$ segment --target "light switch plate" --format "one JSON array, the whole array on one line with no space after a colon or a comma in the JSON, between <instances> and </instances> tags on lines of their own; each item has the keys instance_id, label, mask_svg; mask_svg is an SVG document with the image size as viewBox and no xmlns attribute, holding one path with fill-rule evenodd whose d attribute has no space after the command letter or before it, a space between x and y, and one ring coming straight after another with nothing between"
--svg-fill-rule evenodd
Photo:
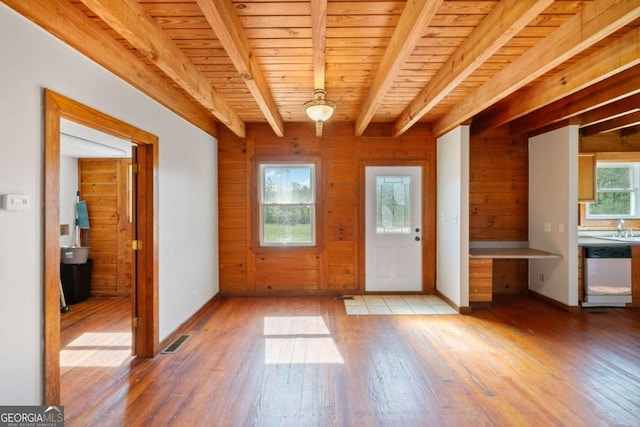
<instances>
[{"instance_id":1,"label":"light switch plate","mask_svg":"<svg viewBox=\"0 0 640 427\"><path fill-rule=\"evenodd\" d=\"M31 202L30 197L26 195L12 194L6 194L1 196L1 203L2 209L12 211L25 211L29 210L31 206Z\"/></svg>"}]
</instances>

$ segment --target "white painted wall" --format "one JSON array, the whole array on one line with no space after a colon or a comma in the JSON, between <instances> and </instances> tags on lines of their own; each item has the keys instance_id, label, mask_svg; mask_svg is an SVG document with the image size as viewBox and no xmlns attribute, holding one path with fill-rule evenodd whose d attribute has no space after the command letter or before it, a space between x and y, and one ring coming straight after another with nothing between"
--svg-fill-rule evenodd
<instances>
[{"instance_id":1,"label":"white painted wall","mask_svg":"<svg viewBox=\"0 0 640 427\"><path fill-rule=\"evenodd\" d=\"M577 190L578 186L578 155L579 135L577 126L568 126L529 139L529 243L531 247L563 255L562 260L529 260L529 288L538 293L569 306L578 306L577 278L578 270L577 238L578 202Z\"/></svg>"},{"instance_id":2,"label":"white painted wall","mask_svg":"<svg viewBox=\"0 0 640 427\"><path fill-rule=\"evenodd\" d=\"M61 247L68 247L74 244L73 236L75 225L75 213L76 193L78 189L78 159L70 156L60 156L60 194L59 198L60 208L60 224L65 224L69 225L69 236L60 236L60 243Z\"/></svg>"},{"instance_id":3,"label":"white painted wall","mask_svg":"<svg viewBox=\"0 0 640 427\"><path fill-rule=\"evenodd\" d=\"M436 289L459 307L467 307L469 303L469 269L468 264L469 256L469 126L462 126L437 139L437 268Z\"/></svg>"},{"instance_id":4,"label":"white painted wall","mask_svg":"<svg viewBox=\"0 0 640 427\"><path fill-rule=\"evenodd\" d=\"M129 123L158 136L160 141L159 162L159 264L160 338L164 338L218 292L217 177L217 148L215 139L196 128L48 34L4 5L0 3L0 55L6 59L0 69L0 130L0 194L19 193L31 196L32 206L28 212L0 212L0 339L8 348L0 354L0 405L17 404L40 404L42 393L43 249L42 217L43 180L43 89L48 88Z\"/></svg>"}]
</instances>

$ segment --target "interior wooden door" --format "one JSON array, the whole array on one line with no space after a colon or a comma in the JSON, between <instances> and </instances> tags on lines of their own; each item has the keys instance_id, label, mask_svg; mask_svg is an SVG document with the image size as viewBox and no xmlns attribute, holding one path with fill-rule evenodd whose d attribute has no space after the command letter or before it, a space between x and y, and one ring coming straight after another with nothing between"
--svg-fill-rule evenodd
<instances>
[{"instance_id":1,"label":"interior wooden door","mask_svg":"<svg viewBox=\"0 0 640 427\"><path fill-rule=\"evenodd\" d=\"M92 296L131 296L133 280L133 262L131 244L133 234L132 213L131 159L79 159L78 168L80 187L80 198L87 201L90 227L88 235L89 256L93 261L91 292Z\"/></svg>"}]
</instances>

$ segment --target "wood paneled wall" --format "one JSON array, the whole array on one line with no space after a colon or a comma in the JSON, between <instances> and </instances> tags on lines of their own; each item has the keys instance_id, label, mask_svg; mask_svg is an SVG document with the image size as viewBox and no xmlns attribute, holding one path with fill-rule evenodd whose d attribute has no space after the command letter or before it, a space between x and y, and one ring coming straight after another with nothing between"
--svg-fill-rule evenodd
<instances>
[{"instance_id":1,"label":"wood paneled wall","mask_svg":"<svg viewBox=\"0 0 640 427\"><path fill-rule=\"evenodd\" d=\"M528 139L522 136L510 136L507 127L486 131L480 135L472 136L470 143L470 222L469 241L528 241ZM528 260L495 260L493 268L493 293L500 294L521 293L526 291L528 286Z\"/></svg>"},{"instance_id":2,"label":"wood paneled wall","mask_svg":"<svg viewBox=\"0 0 640 427\"><path fill-rule=\"evenodd\" d=\"M285 138L276 137L267 125L252 124L247 126L247 138L239 138L222 128L219 137L219 177L220 292L225 295L274 294L338 294L364 292L363 253L364 238L362 221L363 177L362 173L366 165L392 165L407 162L425 165L423 236L425 259L423 270L424 291L432 294L435 290L435 141L426 125L418 125L401 137L393 138L384 135L385 127L373 124L364 137L355 137L353 123L325 123L323 138L316 138L313 123L287 124ZM291 160L312 159L319 162L318 246L314 248L259 248L255 233L257 227L255 175L257 163L262 160Z\"/></svg>"},{"instance_id":3,"label":"wood paneled wall","mask_svg":"<svg viewBox=\"0 0 640 427\"><path fill-rule=\"evenodd\" d=\"M93 261L91 296L131 296L133 264L131 245L133 231L129 216L129 178L130 159L79 159L78 165L81 199L87 201L90 222L89 237L90 257Z\"/></svg>"}]
</instances>

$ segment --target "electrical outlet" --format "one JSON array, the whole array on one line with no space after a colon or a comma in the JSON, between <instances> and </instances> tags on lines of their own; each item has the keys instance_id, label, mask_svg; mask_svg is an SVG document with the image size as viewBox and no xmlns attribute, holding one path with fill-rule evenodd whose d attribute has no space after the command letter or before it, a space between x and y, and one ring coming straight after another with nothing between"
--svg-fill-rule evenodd
<instances>
[{"instance_id":1,"label":"electrical outlet","mask_svg":"<svg viewBox=\"0 0 640 427\"><path fill-rule=\"evenodd\" d=\"M539 275L539 280L540 282L544 282L544 275L545 274L541 273Z\"/></svg>"}]
</instances>

